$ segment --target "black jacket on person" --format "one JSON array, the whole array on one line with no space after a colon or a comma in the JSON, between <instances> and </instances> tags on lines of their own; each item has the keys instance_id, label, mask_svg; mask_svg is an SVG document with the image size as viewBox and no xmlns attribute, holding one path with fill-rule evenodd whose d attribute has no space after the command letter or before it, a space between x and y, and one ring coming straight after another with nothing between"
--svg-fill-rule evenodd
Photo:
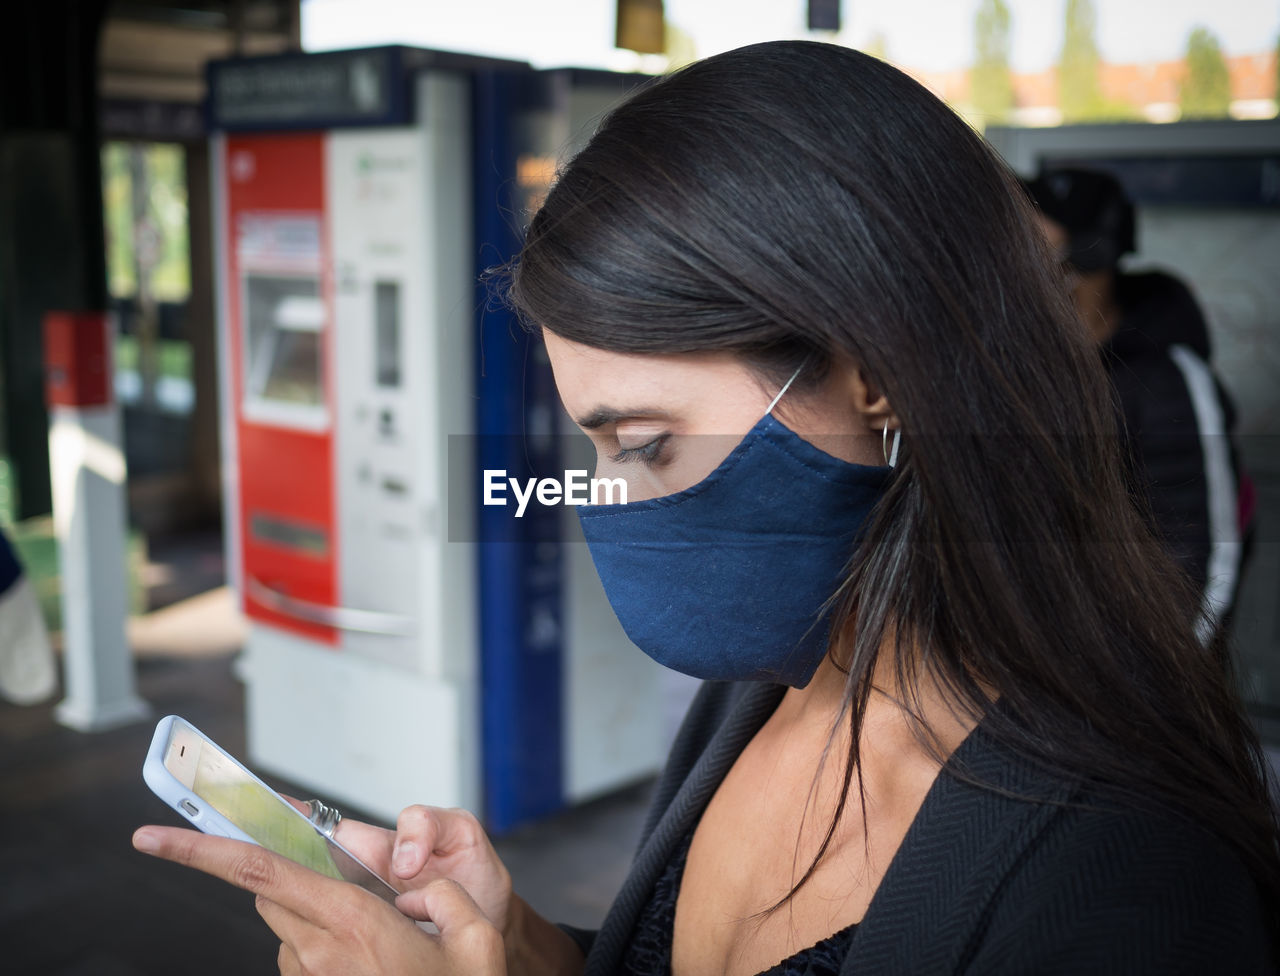
<instances>
[{"instance_id":1,"label":"black jacket on person","mask_svg":"<svg viewBox=\"0 0 1280 976\"><path fill-rule=\"evenodd\" d=\"M1151 272L1116 275L1115 298L1123 317L1119 328L1103 348L1103 360L1109 371L1123 417L1125 442L1134 463L1135 487L1146 494L1157 530L1202 594L1204 617L1227 618L1235 600L1242 558L1239 516L1239 466L1231 438L1235 422L1234 406L1210 368L1211 351L1205 319L1187 287L1169 274Z\"/></svg>"},{"instance_id":2,"label":"black jacket on person","mask_svg":"<svg viewBox=\"0 0 1280 976\"><path fill-rule=\"evenodd\" d=\"M957 750L933 784L857 929L840 973L855 976L958 974L1086 974L1090 976L1273 973L1267 931L1256 888L1239 860L1214 836L1177 817L1090 805L1078 784L1062 782L1000 748L980 725ZM657 787L632 869L598 933L567 929L587 953L586 976L616 974L637 920L675 847L692 828L735 760L777 706L783 690L775 685L706 683L692 704ZM959 770L1001 791L967 785L952 772Z\"/></svg>"}]
</instances>

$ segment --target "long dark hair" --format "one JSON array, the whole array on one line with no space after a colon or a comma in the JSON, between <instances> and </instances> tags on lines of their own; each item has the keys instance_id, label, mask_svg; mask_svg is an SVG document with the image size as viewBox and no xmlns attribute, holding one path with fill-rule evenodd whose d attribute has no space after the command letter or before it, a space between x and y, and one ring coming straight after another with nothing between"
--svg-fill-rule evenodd
<instances>
[{"instance_id":1,"label":"long dark hair","mask_svg":"<svg viewBox=\"0 0 1280 976\"><path fill-rule=\"evenodd\" d=\"M988 715L988 731L1020 754L1134 800L1177 809L1228 841L1255 878L1271 917L1280 912L1280 836L1264 754L1229 677L1194 637L1196 595L1149 530L1124 486L1111 393L1096 352L1071 306L1016 182L988 146L942 103L898 70L853 50L799 40L751 46L699 62L646 88L607 117L588 146L563 170L531 225L509 281L509 299L527 322L579 343L623 352L733 351L776 380L806 361L811 382L837 353L853 357L886 395L903 428L903 455L834 600L833 640L848 670L846 707L852 734L844 797L857 770L859 736L878 656L888 652L911 710L926 674L974 716L985 711L993 689L1003 704Z\"/></svg>"}]
</instances>

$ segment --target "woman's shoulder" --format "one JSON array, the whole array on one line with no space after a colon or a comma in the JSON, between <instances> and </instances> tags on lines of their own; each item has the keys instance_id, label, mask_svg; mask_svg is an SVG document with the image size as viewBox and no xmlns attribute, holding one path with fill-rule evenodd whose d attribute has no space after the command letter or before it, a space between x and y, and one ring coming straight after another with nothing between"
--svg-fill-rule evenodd
<instances>
[{"instance_id":1,"label":"woman's shoulder","mask_svg":"<svg viewBox=\"0 0 1280 976\"><path fill-rule=\"evenodd\" d=\"M972 972L1059 972L1200 973L1205 972L1274 973L1268 931L1277 921L1265 919L1259 891L1240 857L1212 831L1175 812L1138 799L1127 800L1096 789L1078 788L1045 818L993 892L980 925Z\"/></svg>"},{"instance_id":2,"label":"woman's shoulder","mask_svg":"<svg viewBox=\"0 0 1280 976\"><path fill-rule=\"evenodd\" d=\"M1214 890L1247 895L1246 901L1254 900L1254 886L1242 861L1223 839L1204 826L1179 813L1149 802L1119 798L1099 790L1082 789L1064 804L1037 839L1026 867L1079 879L1081 885L1096 877L1095 885L1105 882L1111 892L1122 890L1137 898L1149 891L1168 903L1192 897L1203 897Z\"/></svg>"},{"instance_id":3,"label":"woman's shoulder","mask_svg":"<svg viewBox=\"0 0 1280 976\"><path fill-rule=\"evenodd\" d=\"M915 936L937 943L923 954L946 971L978 973L1275 973L1270 946L1276 920L1265 917L1261 895L1240 856L1217 832L1141 794L1127 794L1053 771L1009 745L984 721L956 751L899 852L900 871L885 899L880 921L891 929L903 924L895 918L917 904L922 877L930 889L929 933L912 929Z\"/></svg>"}]
</instances>

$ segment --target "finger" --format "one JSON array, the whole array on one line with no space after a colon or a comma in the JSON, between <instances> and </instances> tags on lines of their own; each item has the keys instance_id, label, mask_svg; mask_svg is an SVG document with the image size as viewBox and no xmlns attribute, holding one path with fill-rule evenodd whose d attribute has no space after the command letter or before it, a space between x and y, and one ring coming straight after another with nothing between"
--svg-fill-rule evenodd
<instances>
[{"instance_id":1,"label":"finger","mask_svg":"<svg viewBox=\"0 0 1280 976\"><path fill-rule=\"evenodd\" d=\"M281 976L304 976L304 972L296 954L289 944L282 942L278 954L278 968Z\"/></svg>"},{"instance_id":2,"label":"finger","mask_svg":"<svg viewBox=\"0 0 1280 976\"><path fill-rule=\"evenodd\" d=\"M421 871L441 835L440 815L444 812L436 808L419 805L413 805L401 811L397 820L396 835L392 858L392 872L400 878L412 878Z\"/></svg>"},{"instance_id":3,"label":"finger","mask_svg":"<svg viewBox=\"0 0 1280 976\"><path fill-rule=\"evenodd\" d=\"M257 895L255 899L255 909L266 924L286 945L300 944L315 932L316 926L304 919L296 913L263 895Z\"/></svg>"},{"instance_id":4,"label":"finger","mask_svg":"<svg viewBox=\"0 0 1280 976\"><path fill-rule=\"evenodd\" d=\"M305 816L310 817L311 809L310 804L306 801L300 800L288 794L283 793L279 793L280 797L285 800L292 806Z\"/></svg>"},{"instance_id":5,"label":"finger","mask_svg":"<svg viewBox=\"0 0 1280 976\"><path fill-rule=\"evenodd\" d=\"M310 920L324 918L341 899L343 882L335 881L254 844L205 834L193 830L145 825L133 834L133 845L137 850L199 870L256 894L262 895Z\"/></svg>"},{"instance_id":6,"label":"finger","mask_svg":"<svg viewBox=\"0 0 1280 976\"><path fill-rule=\"evenodd\" d=\"M439 932L439 936L451 954L463 957L472 965L471 971L488 971L491 965L495 970L504 957L504 949L501 935L462 886L449 879L437 879L424 887L402 895L396 900L403 913L434 922Z\"/></svg>"},{"instance_id":7,"label":"finger","mask_svg":"<svg viewBox=\"0 0 1280 976\"><path fill-rule=\"evenodd\" d=\"M443 856L473 847L484 838L483 830L474 816L467 811L414 805L402 811L397 821L396 840L392 858L392 870L400 878L413 878L421 872L432 855Z\"/></svg>"},{"instance_id":8,"label":"finger","mask_svg":"<svg viewBox=\"0 0 1280 976\"><path fill-rule=\"evenodd\" d=\"M391 858L396 835L394 831L357 821L344 818L338 825L334 834L335 840L354 854L377 874L385 878L391 877Z\"/></svg>"},{"instance_id":9,"label":"finger","mask_svg":"<svg viewBox=\"0 0 1280 976\"><path fill-rule=\"evenodd\" d=\"M386 877L390 872L391 849L394 842L394 832L347 818L343 818L334 829L333 837L379 875ZM279 793L281 797L310 820L312 810L309 802L300 800L286 793Z\"/></svg>"}]
</instances>

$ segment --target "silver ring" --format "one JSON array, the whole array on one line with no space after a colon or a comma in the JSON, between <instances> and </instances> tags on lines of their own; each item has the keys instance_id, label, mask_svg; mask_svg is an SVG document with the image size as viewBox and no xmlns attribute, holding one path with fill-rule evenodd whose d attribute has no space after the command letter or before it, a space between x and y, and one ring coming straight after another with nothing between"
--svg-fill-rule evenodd
<instances>
[{"instance_id":1,"label":"silver ring","mask_svg":"<svg viewBox=\"0 0 1280 976\"><path fill-rule=\"evenodd\" d=\"M342 819L341 813L334 807L328 805L317 799L306 800L309 811L308 818L320 832L329 838L333 837L335 829Z\"/></svg>"}]
</instances>

